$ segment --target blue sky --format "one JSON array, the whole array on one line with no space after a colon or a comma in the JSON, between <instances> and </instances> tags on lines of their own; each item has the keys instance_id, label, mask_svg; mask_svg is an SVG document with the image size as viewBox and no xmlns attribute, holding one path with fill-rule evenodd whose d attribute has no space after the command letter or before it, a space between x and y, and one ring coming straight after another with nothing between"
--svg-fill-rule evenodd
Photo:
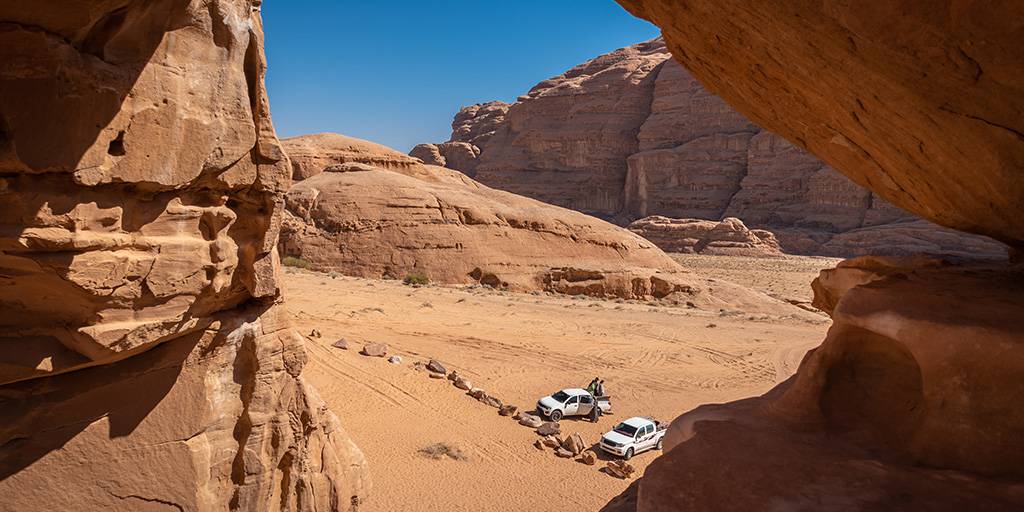
<instances>
[{"instance_id":1,"label":"blue sky","mask_svg":"<svg viewBox=\"0 0 1024 512\"><path fill-rule=\"evenodd\" d=\"M615 49L656 37L659 31L651 25L631 16L612 0L395 0L379 1L319 0L270 0L262 4L269 64L267 82L275 125L281 137L328 131L364 138L407 152L417 143L448 140L452 117L461 106L492 100L513 101L539 81L560 74L578 63Z\"/></svg>"}]
</instances>

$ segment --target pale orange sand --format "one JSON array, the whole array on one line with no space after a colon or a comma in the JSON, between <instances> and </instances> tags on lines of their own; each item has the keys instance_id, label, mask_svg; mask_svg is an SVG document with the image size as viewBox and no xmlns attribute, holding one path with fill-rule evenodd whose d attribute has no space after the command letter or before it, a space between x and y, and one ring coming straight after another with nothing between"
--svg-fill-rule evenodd
<instances>
[{"instance_id":1,"label":"pale orange sand","mask_svg":"<svg viewBox=\"0 0 1024 512\"><path fill-rule=\"evenodd\" d=\"M287 304L297 328L305 335L317 328L323 336L308 343L310 361L305 373L363 451L369 463L373 480L372 496L359 511L401 511L598 510L630 484L600 472L603 461L592 467L532 447L538 435L453 387L449 381L432 379L411 365L434 357L502 400L530 411L538 398L565 386L584 386L595 376L603 377L616 411L596 425L581 419L562 420L563 434L579 432L590 445L619 420L635 415L650 415L667 421L700 404L732 400L762 393L792 374L806 351L822 341L828 326L827 317L812 321L694 310L679 307L541 295L507 293L480 288L410 287L395 281L368 280L289 270L285 282ZM809 283L819 269L834 265L834 259L748 260L687 256L690 265L733 281L763 290L799 294L798 282ZM384 342L404 361L397 365L357 354L366 342ZM461 449L468 460L430 459L417 452L433 443L447 443ZM659 452L647 452L631 461L641 472ZM351 343L348 352L329 345L342 336Z\"/></svg>"}]
</instances>

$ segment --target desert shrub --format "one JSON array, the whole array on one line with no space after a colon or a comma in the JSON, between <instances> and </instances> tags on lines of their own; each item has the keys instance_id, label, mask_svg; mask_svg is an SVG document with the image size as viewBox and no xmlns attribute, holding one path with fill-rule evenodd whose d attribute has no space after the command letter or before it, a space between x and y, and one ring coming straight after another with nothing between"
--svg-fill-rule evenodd
<instances>
[{"instance_id":1,"label":"desert shrub","mask_svg":"<svg viewBox=\"0 0 1024 512\"><path fill-rule=\"evenodd\" d=\"M425 285L429 284L429 278L423 274L417 273L410 273L403 279L403 283L409 285Z\"/></svg>"},{"instance_id":2,"label":"desert shrub","mask_svg":"<svg viewBox=\"0 0 1024 512\"><path fill-rule=\"evenodd\" d=\"M312 268L312 264L309 262L300 258L299 258L289 256L282 259L282 264L286 267L299 268L308 270Z\"/></svg>"},{"instance_id":3,"label":"desert shrub","mask_svg":"<svg viewBox=\"0 0 1024 512\"><path fill-rule=\"evenodd\" d=\"M435 443L419 450L420 455L436 460L439 460L446 457L455 460L463 461L469 459L458 446L453 446L446 443Z\"/></svg>"}]
</instances>

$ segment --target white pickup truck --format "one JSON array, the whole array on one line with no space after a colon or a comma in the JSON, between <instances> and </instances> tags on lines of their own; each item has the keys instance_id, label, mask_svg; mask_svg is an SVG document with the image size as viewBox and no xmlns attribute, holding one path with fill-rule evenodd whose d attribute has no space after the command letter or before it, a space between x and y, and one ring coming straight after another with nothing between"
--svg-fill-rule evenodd
<instances>
[{"instance_id":1,"label":"white pickup truck","mask_svg":"<svg viewBox=\"0 0 1024 512\"><path fill-rule=\"evenodd\" d=\"M633 417L623 421L612 430L603 435L600 442L601 449L611 454L621 456L626 460L641 452L653 449L661 450L663 438L667 430L666 426L655 420L645 417Z\"/></svg>"},{"instance_id":2,"label":"white pickup truck","mask_svg":"<svg viewBox=\"0 0 1024 512\"><path fill-rule=\"evenodd\" d=\"M611 409L610 396L596 397L586 390L579 388L567 388L540 399L537 403L537 411L542 415L556 422L565 417L590 415L595 405L600 409L601 413L610 413Z\"/></svg>"}]
</instances>

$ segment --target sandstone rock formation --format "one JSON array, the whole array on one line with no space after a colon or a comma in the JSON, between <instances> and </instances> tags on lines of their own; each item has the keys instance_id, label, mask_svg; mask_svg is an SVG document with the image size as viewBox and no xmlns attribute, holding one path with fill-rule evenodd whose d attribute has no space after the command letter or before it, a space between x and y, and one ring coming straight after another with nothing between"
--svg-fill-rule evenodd
<instances>
[{"instance_id":1,"label":"sandstone rock formation","mask_svg":"<svg viewBox=\"0 0 1024 512\"><path fill-rule=\"evenodd\" d=\"M161 0L150 2L6 2L0 7L0 366L0 490L6 510L138 510L161 506L187 510L332 510L359 503L368 488L362 456L300 374L305 360L301 339L290 329L280 302L276 240L291 169L273 131L263 79L265 69L259 2L240 0Z\"/></svg>"},{"instance_id":2,"label":"sandstone rock formation","mask_svg":"<svg viewBox=\"0 0 1024 512\"><path fill-rule=\"evenodd\" d=\"M665 454L648 467L642 480L606 510L756 509L770 503L797 510L1018 510L1024 507L1024 445L1018 433L1024 430L1024 415L1011 403L1023 390L1019 377L1024 370L1024 334L1018 320L1024 316L1024 275L1021 267L1002 263L951 266L939 260L864 258L823 273L814 285L816 305L830 314L834 322L824 343L805 358L796 375L761 398L695 409L674 421L665 440ZM662 26L674 54L708 85L753 119L825 158L839 170L894 203L941 224L991 236L1019 249L1024 243L1021 222L1024 182L1019 176L1024 150L1020 112L1024 106L1024 58L1016 48L1021 35L1019 4L967 3L941 6L914 1L887 3L802 2L759 4L731 0L682 4L659 0L620 0L628 9Z\"/></svg>"},{"instance_id":3,"label":"sandstone rock formation","mask_svg":"<svg viewBox=\"0 0 1024 512\"><path fill-rule=\"evenodd\" d=\"M730 217L719 222L695 219L674 219L658 216L650 216L629 224L628 229L653 242L664 250L674 252L724 255L769 257L782 255L778 242L773 233L763 230L749 230L740 219Z\"/></svg>"},{"instance_id":4,"label":"sandstone rock formation","mask_svg":"<svg viewBox=\"0 0 1024 512\"><path fill-rule=\"evenodd\" d=\"M312 177L332 166L342 166L349 163L359 163L379 168L395 170L400 172L412 169L421 165L417 159L399 153L379 144L355 138L341 137L331 133L321 133L282 140L282 145L292 163L292 179L298 181Z\"/></svg>"},{"instance_id":5,"label":"sandstone rock formation","mask_svg":"<svg viewBox=\"0 0 1024 512\"><path fill-rule=\"evenodd\" d=\"M665 454L647 468L632 505L625 498L607 509L653 511L676 509L727 510L759 509L765 502L786 503L795 510L1019 510L1024 504L1024 493L1019 483L1024 474L1024 442L1017 433L1024 427L1024 416L1014 404L1024 389L1018 375L1024 365L1024 345L1019 323L1024 314L1024 274L1018 269L949 266L936 260L863 258L844 262L836 270L825 271L815 283L815 305L831 314L834 324L823 344L804 359L798 374L763 397L722 405L701 406L674 421L665 440Z\"/></svg>"},{"instance_id":6,"label":"sandstone rock formation","mask_svg":"<svg viewBox=\"0 0 1024 512\"><path fill-rule=\"evenodd\" d=\"M1015 246L1024 238L1024 225L1017 220L1024 188L1018 172L1024 165L1024 76L1024 55L1017 48L1022 29L1016 21L1024 10L1018 3L942 5L921 1L887 2L868 5L845 2L795 2L759 8L738 0L698 3L685 13L673 1L625 0L621 3L641 16L672 27L664 33L673 54L708 87L752 120L809 150L885 199L938 224L987 235ZM752 78L736 80L743 73ZM899 106L899 117L891 114Z\"/></svg>"},{"instance_id":7,"label":"sandstone rock formation","mask_svg":"<svg viewBox=\"0 0 1024 512\"><path fill-rule=\"evenodd\" d=\"M689 72L672 60L661 39L625 48L599 57L540 84L514 104L484 104L465 108L455 117L451 142L418 148L415 155L428 162L460 170L487 185L623 223L651 215L688 219L719 220L734 216L752 227L774 231L786 252L848 256L871 253L901 253L928 248L918 243L911 248L891 245L905 235L885 235L886 242L846 244L842 240L823 248L832 238L848 231L871 227L880 236L896 223L916 218L843 176L821 161L773 133L764 131L702 86ZM984 257L1005 258L1004 248L964 234L925 235L922 223L914 233L924 238L962 239L960 252L993 247ZM447 148L453 144L469 144L471 150Z\"/></svg>"},{"instance_id":8,"label":"sandstone rock formation","mask_svg":"<svg viewBox=\"0 0 1024 512\"><path fill-rule=\"evenodd\" d=\"M400 279L416 273L439 283L475 283L520 291L543 290L562 293L631 298L666 297L673 295L701 306L723 307L727 304L762 310L780 306L760 295L722 281L711 283L686 273L655 245L621 228L585 215L486 187L454 170L419 164L387 170L365 163L327 164L343 158L331 155L333 148L366 145L345 137L320 135L310 142L301 137L285 141L286 149L293 145L309 149L317 142L326 142L316 159L329 167L322 171L310 167L312 177L296 184L287 195L287 207L281 238L281 253L308 261L315 269L336 271L355 276ZM397 161L410 158L388 149L383 155L370 155L364 162Z\"/></svg>"}]
</instances>

